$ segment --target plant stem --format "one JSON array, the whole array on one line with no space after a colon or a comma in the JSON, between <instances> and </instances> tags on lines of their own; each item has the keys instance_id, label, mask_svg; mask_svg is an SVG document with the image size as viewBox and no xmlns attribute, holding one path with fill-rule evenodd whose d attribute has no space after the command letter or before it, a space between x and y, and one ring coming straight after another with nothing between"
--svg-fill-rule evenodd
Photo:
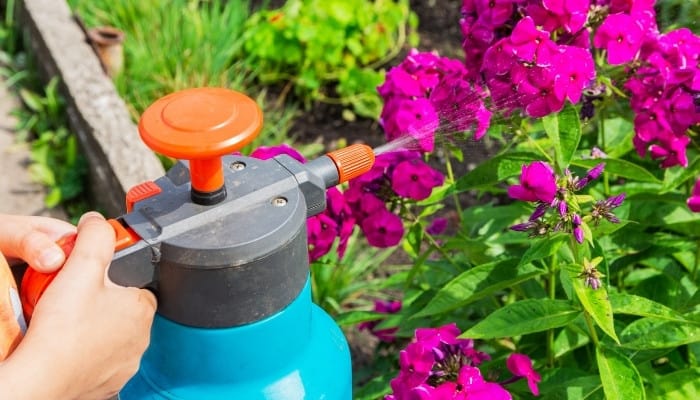
<instances>
[{"instance_id":1,"label":"plant stem","mask_svg":"<svg viewBox=\"0 0 700 400\"><path fill-rule=\"evenodd\" d=\"M550 266L549 264L548 287L548 294L550 299L556 299L556 288L555 284L556 280L557 264L557 259L556 254L552 256ZM549 329L547 332L547 362L549 367L553 369L555 360L554 353L554 329Z\"/></svg>"},{"instance_id":2,"label":"plant stem","mask_svg":"<svg viewBox=\"0 0 700 400\"><path fill-rule=\"evenodd\" d=\"M693 268L692 274L692 278L693 282L696 282L698 269L700 269L700 241L699 239L696 243L696 247L695 262Z\"/></svg>"},{"instance_id":3,"label":"plant stem","mask_svg":"<svg viewBox=\"0 0 700 400\"><path fill-rule=\"evenodd\" d=\"M599 136L598 140L600 145L600 149L604 152L607 152L606 146L605 123L605 114L604 110L600 110L600 113L598 119L598 132ZM603 178L604 192L607 197L610 193L609 178L609 174L604 171L603 174Z\"/></svg>"},{"instance_id":4,"label":"plant stem","mask_svg":"<svg viewBox=\"0 0 700 400\"><path fill-rule=\"evenodd\" d=\"M591 319L591 317L588 312L584 310L584 316L587 327L589 331L590 336L596 348L599 347L599 341L596 330L595 329L595 325Z\"/></svg>"},{"instance_id":5,"label":"plant stem","mask_svg":"<svg viewBox=\"0 0 700 400\"><path fill-rule=\"evenodd\" d=\"M450 256L448 252L434 239L432 235L431 235L426 232L424 232L424 234L428 241L432 246L436 250L441 254L441 256L445 258L450 264L454 266L458 266L455 262Z\"/></svg>"},{"instance_id":6,"label":"plant stem","mask_svg":"<svg viewBox=\"0 0 700 400\"><path fill-rule=\"evenodd\" d=\"M454 185L455 182L453 169L451 163L451 158L448 153L447 153L445 165L446 165L446 170L450 184ZM453 191L452 195L455 206L460 224L461 226L462 218L462 210L461 205L459 201L459 197L457 192Z\"/></svg>"},{"instance_id":7,"label":"plant stem","mask_svg":"<svg viewBox=\"0 0 700 400\"><path fill-rule=\"evenodd\" d=\"M554 164L554 162L550 155L533 139L529 136L531 135L526 135L527 140L542 153L542 154L547 160L550 164Z\"/></svg>"},{"instance_id":8,"label":"plant stem","mask_svg":"<svg viewBox=\"0 0 700 400\"><path fill-rule=\"evenodd\" d=\"M597 333L595 329L595 324L592 320L588 312L585 310L583 311L585 320L590 336L596 348L599 346L599 341ZM571 249L575 264L581 264L581 257L578 246L572 236L570 242L569 240L569 245Z\"/></svg>"}]
</instances>

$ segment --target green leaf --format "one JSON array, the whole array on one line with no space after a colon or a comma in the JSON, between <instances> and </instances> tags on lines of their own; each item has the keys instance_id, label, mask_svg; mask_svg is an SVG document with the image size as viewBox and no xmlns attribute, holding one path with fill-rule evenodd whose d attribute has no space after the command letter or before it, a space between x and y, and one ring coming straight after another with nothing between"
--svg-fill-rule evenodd
<instances>
[{"instance_id":1,"label":"green leaf","mask_svg":"<svg viewBox=\"0 0 700 400\"><path fill-rule=\"evenodd\" d=\"M478 266L463 272L440 289L426 306L414 316L416 317L427 316L446 312L473 302L505 288L513 286L521 282L544 273L541 269L536 268L531 264L518 265L518 259L510 259Z\"/></svg>"},{"instance_id":2,"label":"green leaf","mask_svg":"<svg viewBox=\"0 0 700 400\"><path fill-rule=\"evenodd\" d=\"M543 400L556 400L591 399L590 395L601 389L601 381L598 375L591 375L590 373L570 368L556 368L543 371L542 381L539 385L541 395Z\"/></svg>"},{"instance_id":3,"label":"green leaf","mask_svg":"<svg viewBox=\"0 0 700 400\"><path fill-rule=\"evenodd\" d=\"M631 323L621 332L620 336L623 347L638 350L671 348L691 343L700 342L700 327L692 321L683 322L658 320L651 318L642 318Z\"/></svg>"},{"instance_id":4,"label":"green leaf","mask_svg":"<svg viewBox=\"0 0 700 400\"><path fill-rule=\"evenodd\" d=\"M386 314L381 314L376 312L370 311L365 311L357 310L343 313L339 315L334 318L336 322L339 326L351 326L363 322L373 321L381 319L386 318Z\"/></svg>"},{"instance_id":5,"label":"green leaf","mask_svg":"<svg viewBox=\"0 0 700 400\"><path fill-rule=\"evenodd\" d=\"M44 203L47 208L52 208L57 206L63 199L61 191L59 187L52 187L47 194L44 199Z\"/></svg>"},{"instance_id":6,"label":"green leaf","mask_svg":"<svg viewBox=\"0 0 700 400\"><path fill-rule=\"evenodd\" d=\"M687 320L679 313L664 305L644 297L625 293L613 293L608 296L614 313L619 314L625 314L681 322L687 322Z\"/></svg>"},{"instance_id":7,"label":"green leaf","mask_svg":"<svg viewBox=\"0 0 700 400\"><path fill-rule=\"evenodd\" d=\"M600 163L601 161L605 163L605 172L633 180L643 182L658 183L662 182L650 172L637 164L625 160L610 158L602 160L598 159L576 160L572 160L572 165L587 168L591 168Z\"/></svg>"},{"instance_id":8,"label":"green leaf","mask_svg":"<svg viewBox=\"0 0 700 400\"><path fill-rule=\"evenodd\" d=\"M527 152L509 152L489 159L457 180L455 184L455 190L459 192L484 187L490 187L510 177L518 175L521 171L522 165L536 160L540 160L541 156L535 153Z\"/></svg>"},{"instance_id":9,"label":"green leaf","mask_svg":"<svg viewBox=\"0 0 700 400\"><path fill-rule=\"evenodd\" d=\"M404 239L402 245L403 249L412 257L417 257L420 252L420 249L423 236L423 226L419 223L414 223L409 230Z\"/></svg>"},{"instance_id":10,"label":"green leaf","mask_svg":"<svg viewBox=\"0 0 700 400\"><path fill-rule=\"evenodd\" d=\"M640 375L634 364L624 355L613 349L598 347L596 350L596 355L598 367L606 398L611 399L630 400L645 399L646 397L642 380Z\"/></svg>"},{"instance_id":11,"label":"green leaf","mask_svg":"<svg viewBox=\"0 0 700 400\"><path fill-rule=\"evenodd\" d=\"M664 179L663 186L660 193L666 193L677 188L687 181L700 175L700 155L699 155L690 161L687 168L679 169L670 168L666 170L666 173Z\"/></svg>"},{"instance_id":12,"label":"green leaf","mask_svg":"<svg viewBox=\"0 0 700 400\"><path fill-rule=\"evenodd\" d=\"M574 307L569 301L548 299L526 299L506 306L495 311L460 336L464 338L485 339L517 336L542 331L567 325L582 312Z\"/></svg>"},{"instance_id":13,"label":"green leaf","mask_svg":"<svg viewBox=\"0 0 700 400\"><path fill-rule=\"evenodd\" d=\"M24 88L19 88L19 94L22 100L27 107L33 111L39 113L43 110L42 98L38 95Z\"/></svg>"},{"instance_id":14,"label":"green leaf","mask_svg":"<svg viewBox=\"0 0 700 400\"><path fill-rule=\"evenodd\" d=\"M620 117L608 119L604 120L605 128L605 151L610 158L619 158L631 151L634 150L633 140L632 139L635 134L633 123L628 119Z\"/></svg>"},{"instance_id":15,"label":"green leaf","mask_svg":"<svg viewBox=\"0 0 700 400\"><path fill-rule=\"evenodd\" d=\"M652 399L665 400L679 400L696 399L700 398L700 369L695 368L677 371L664 375L655 382Z\"/></svg>"},{"instance_id":16,"label":"green leaf","mask_svg":"<svg viewBox=\"0 0 700 400\"><path fill-rule=\"evenodd\" d=\"M614 328L613 311L605 287L602 286L595 290L589 287L584 284L584 279L579 276L583 270L583 267L579 265L570 265L566 267L572 282L572 285L577 296L583 307L604 332L619 344L619 340Z\"/></svg>"},{"instance_id":17,"label":"green leaf","mask_svg":"<svg viewBox=\"0 0 700 400\"><path fill-rule=\"evenodd\" d=\"M556 337L554 342L553 349L555 357L558 358L568 353L589 343L590 339L588 335L581 332L577 329L568 326L563 329L560 332Z\"/></svg>"},{"instance_id":18,"label":"green leaf","mask_svg":"<svg viewBox=\"0 0 700 400\"><path fill-rule=\"evenodd\" d=\"M545 131L554 145L556 163L558 167L558 171L563 171L568 167L581 139L581 126L578 114L573 106L567 105L564 109L557 114L553 114L545 117L542 120Z\"/></svg>"},{"instance_id":19,"label":"green leaf","mask_svg":"<svg viewBox=\"0 0 700 400\"><path fill-rule=\"evenodd\" d=\"M534 241L530 248L525 252L520 261L519 265L527 264L550 256L557 252L557 251L562 244L568 240L568 235L561 234Z\"/></svg>"}]
</instances>

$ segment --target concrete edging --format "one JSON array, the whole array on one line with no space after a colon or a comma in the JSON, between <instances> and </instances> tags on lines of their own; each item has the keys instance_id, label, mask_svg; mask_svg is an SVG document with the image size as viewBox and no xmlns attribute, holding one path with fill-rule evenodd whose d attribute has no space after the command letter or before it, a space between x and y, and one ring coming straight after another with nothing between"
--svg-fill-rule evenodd
<instances>
[{"instance_id":1,"label":"concrete edging","mask_svg":"<svg viewBox=\"0 0 700 400\"><path fill-rule=\"evenodd\" d=\"M85 34L73 17L70 9L64 0L21 0L18 5L18 19L23 35L39 65L42 77L48 81L56 75L61 78L60 91L65 99L70 128L77 136L90 167L89 192L96 206L110 216L117 216L125 212L124 199L128 189L146 180L152 180L165 174L162 165L154 153L143 144L123 100L119 97L112 81L105 73L96 54L86 40Z\"/></svg>"}]
</instances>

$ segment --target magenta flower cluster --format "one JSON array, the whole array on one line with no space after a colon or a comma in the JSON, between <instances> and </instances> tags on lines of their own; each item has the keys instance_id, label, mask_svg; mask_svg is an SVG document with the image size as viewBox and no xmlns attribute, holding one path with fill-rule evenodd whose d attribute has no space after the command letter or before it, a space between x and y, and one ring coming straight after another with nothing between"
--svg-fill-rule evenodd
<instances>
[{"instance_id":1,"label":"magenta flower cluster","mask_svg":"<svg viewBox=\"0 0 700 400\"><path fill-rule=\"evenodd\" d=\"M385 102L380 119L380 123L384 129L387 141L408 136L415 141L407 147L424 152L432 152L434 148L435 133L444 121L450 131L474 131L474 136L477 140L484 135L489 126L491 113L485 106L483 100L487 96L482 88L468 80L468 72L463 62L445 57L440 57L436 54L411 50L403 62L388 71L384 82L377 90Z\"/></svg>"},{"instance_id":2,"label":"magenta flower cluster","mask_svg":"<svg viewBox=\"0 0 700 400\"><path fill-rule=\"evenodd\" d=\"M385 400L453 399L460 400L510 400L512 395L502 386L520 379L526 379L533 394L539 395L537 384L541 381L541 377L533 368L531 360L523 354L515 353L510 356L505 364L514 376L500 383L486 381L479 368L480 363L490 359L489 355L475 349L473 339L459 339L460 329L454 323L435 328L422 328L416 330L414 339L399 355L400 372L391 382L392 394L386 396Z\"/></svg>"},{"instance_id":3,"label":"magenta flower cluster","mask_svg":"<svg viewBox=\"0 0 700 400\"><path fill-rule=\"evenodd\" d=\"M672 31L665 34L658 34L654 25L646 30L639 29L640 46L632 59L628 68L632 76L624 86L630 93L630 104L636 115L634 122L635 130L634 145L639 155L644 156L648 152L653 159L659 160L662 169L678 165L686 168L688 164L686 149L691 140L687 133L689 128L700 123L700 110L697 103L700 92L700 38L685 28Z\"/></svg>"},{"instance_id":4,"label":"magenta flower cluster","mask_svg":"<svg viewBox=\"0 0 700 400\"><path fill-rule=\"evenodd\" d=\"M463 0L460 24L464 38L462 43L469 77L474 80L483 79L491 97L491 103L494 108L509 113L516 109L522 109L529 117L541 117L561 110L567 99L573 103L579 102L583 92L596 78L595 66L590 50L589 30L585 26L590 5L588 0L501 0L497 1L477 0Z\"/></svg>"},{"instance_id":5,"label":"magenta flower cluster","mask_svg":"<svg viewBox=\"0 0 700 400\"><path fill-rule=\"evenodd\" d=\"M600 163L587 172L583 178L576 177L567 169L562 177L557 177L552 168L547 162L536 161L528 165L523 165L519 184L509 186L508 195L514 199L536 203L535 210L530 216L527 222L514 225L510 229L517 231L529 232L531 236L542 236L561 231L571 233L578 243L583 243L584 239L583 221L591 221L595 226L604 219L617 224L620 220L613 214L612 210L620 206L625 198L625 193L596 202L592 207L589 214L582 216L581 209L576 200L576 193L602 174L604 167L604 163ZM549 209L554 212L548 213Z\"/></svg>"},{"instance_id":6,"label":"magenta flower cluster","mask_svg":"<svg viewBox=\"0 0 700 400\"><path fill-rule=\"evenodd\" d=\"M406 202L412 200L416 201L425 199L430 196L434 188L443 184L445 177L422 160L420 151L398 151L377 156L373 168L367 173L351 181L348 188L343 193L336 187L326 190L327 207L323 212L307 219L307 233L309 245L309 257L312 262L327 254L333 247L337 240L337 252L339 259L344 256L348 241L354 230L355 225L359 226L370 245L381 248L394 246L399 243L404 233L403 221L397 213ZM253 151L249 156L260 159L267 159L284 154L304 163L306 159L298 151L286 144L274 146L262 146Z\"/></svg>"},{"instance_id":7,"label":"magenta flower cluster","mask_svg":"<svg viewBox=\"0 0 700 400\"><path fill-rule=\"evenodd\" d=\"M352 211L354 218L366 237L370 245L381 248L397 245L400 241L404 234L403 220L394 211L400 212L405 200L423 200L429 197L435 187L442 185L445 177L422 160L420 151L396 151L382 154L377 157L374 165L369 172L351 181L344 195Z\"/></svg>"}]
</instances>

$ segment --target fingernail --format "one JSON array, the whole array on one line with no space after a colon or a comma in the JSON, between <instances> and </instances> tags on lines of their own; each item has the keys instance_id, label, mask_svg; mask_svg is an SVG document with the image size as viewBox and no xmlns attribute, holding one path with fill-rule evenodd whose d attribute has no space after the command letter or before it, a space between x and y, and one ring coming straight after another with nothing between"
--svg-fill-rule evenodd
<instances>
[{"instance_id":1,"label":"fingernail","mask_svg":"<svg viewBox=\"0 0 700 400\"><path fill-rule=\"evenodd\" d=\"M94 211L90 211L82 215L78 223L79 224L85 221L86 219L91 218L97 218L104 219L104 217L100 214L99 213Z\"/></svg>"},{"instance_id":2,"label":"fingernail","mask_svg":"<svg viewBox=\"0 0 700 400\"><path fill-rule=\"evenodd\" d=\"M64 259L64 255L62 251L58 249L53 248L49 249L43 251L40 255L38 260L42 267L49 269L53 268L58 267L63 260Z\"/></svg>"}]
</instances>

